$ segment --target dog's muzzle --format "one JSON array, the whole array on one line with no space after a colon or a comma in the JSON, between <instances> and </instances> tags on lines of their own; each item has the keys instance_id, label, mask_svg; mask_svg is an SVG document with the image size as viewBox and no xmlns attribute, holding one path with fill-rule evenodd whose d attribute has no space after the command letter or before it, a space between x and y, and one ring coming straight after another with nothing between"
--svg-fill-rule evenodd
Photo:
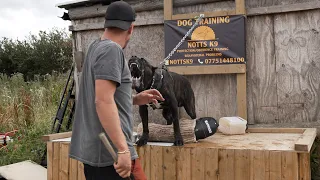
<instances>
[{"instance_id":1,"label":"dog's muzzle","mask_svg":"<svg viewBox=\"0 0 320 180\"><path fill-rule=\"evenodd\" d=\"M139 68L139 65L136 63L131 63L130 65L130 69L132 76L132 81L133 85L132 83L133 88L136 87L140 87L141 81L141 76L142 76L141 72Z\"/></svg>"}]
</instances>

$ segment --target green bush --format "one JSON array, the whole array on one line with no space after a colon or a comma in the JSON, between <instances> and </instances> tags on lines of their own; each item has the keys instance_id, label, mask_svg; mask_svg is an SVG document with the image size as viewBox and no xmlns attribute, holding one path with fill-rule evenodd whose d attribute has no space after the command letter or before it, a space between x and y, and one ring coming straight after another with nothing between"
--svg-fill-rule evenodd
<instances>
[{"instance_id":1,"label":"green bush","mask_svg":"<svg viewBox=\"0 0 320 180\"><path fill-rule=\"evenodd\" d=\"M66 32L58 29L54 29L48 32L44 31L40 31L37 35L30 35L24 40L15 40L7 38L2 38L0 41L0 73L7 74L5 75L11 76L16 73L20 73L23 74L24 80L33 80L36 75L43 76L41 75L51 74L55 72L60 73L65 73L70 67L72 63L72 40Z\"/></svg>"}]
</instances>

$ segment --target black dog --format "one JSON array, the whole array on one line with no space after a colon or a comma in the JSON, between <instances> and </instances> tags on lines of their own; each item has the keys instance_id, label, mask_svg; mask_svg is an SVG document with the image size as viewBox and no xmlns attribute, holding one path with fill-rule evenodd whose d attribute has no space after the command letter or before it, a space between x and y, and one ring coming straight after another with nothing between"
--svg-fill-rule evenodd
<instances>
[{"instance_id":1,"label":"black dog","mask_svg":"<svg viewBox=\"0 0 320 180\"><path fill-rule=\"evenodd\" d=\"M195 104L195 99L193 90L189 81L183 76L173 72L170 72L163 68L158 68L153 66L143 58L139 58L135 56L132 56L128 63L131 73L133 81L132 89L133 88L139 93L145 90L150 89L157 89L161 93L165 100L164 102L159 102L160 106L152 105L150 106L154 109L163 109L162 113L164 118L167 120L167 125L171 125L173 123L175 139L174 146L182 146L184 143L180 131L179 119L178 114L178 107L184 107L187 113L192 119L196 119ZM148 121L148 105L143 105L139 107L139 113L142 120L143 128L143 134L141 138L137 141L137 145L140 146L147 144L149 138Z\"/></svg>"}]
</instances>

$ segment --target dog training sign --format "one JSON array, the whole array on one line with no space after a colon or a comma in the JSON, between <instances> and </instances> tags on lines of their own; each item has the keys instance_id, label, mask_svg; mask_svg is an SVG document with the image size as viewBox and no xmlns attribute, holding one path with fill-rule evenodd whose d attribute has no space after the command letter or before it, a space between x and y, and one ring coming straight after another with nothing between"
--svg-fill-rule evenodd
<instances>
[{"instance_id":1,"label":"dog training sign","mask_svg":"<svg viewBox=\"0 0 320 180\"><path fill-rule=\"evenodd\" d=\"M233 16L205 17L199 23L176 51L170 59L164 63L168 66L191 66L229 64L246 64L245 19L245 17L241 15L235 15ZM197 19L180 19L178 20L167 20L164 22L165 38L165 53L167 56L187 33L189 29L193 26Z\"/></svg>"}]
</instances>

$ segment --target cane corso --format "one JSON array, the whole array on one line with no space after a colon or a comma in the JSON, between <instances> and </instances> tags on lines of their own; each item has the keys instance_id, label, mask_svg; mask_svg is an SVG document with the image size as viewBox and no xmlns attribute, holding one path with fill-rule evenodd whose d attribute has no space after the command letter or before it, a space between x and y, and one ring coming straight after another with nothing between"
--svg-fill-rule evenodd
<instances>
[{"instance_id":1,"label":"cane corso","mask_svg":"<svg viewBox=\"0 0 320 180\"><path fill-rule=\"evenodd\" d=\"M149 105L154 109L162 109L162 115L166 120L168 125L173 124L175 140L174 145L177 146L181 146L184 144L183 139L181 135L179 121L178 112L178 108L183 106L187 113L192 119L196 119L195 104L195 98L193 90L190 83L187 78L179 74L169 71L165 68L160 68L152 66L146 59L137 57L138 56L132 56L128 62L130 69L133 82L132 88L138 93L148 89L157 89L162 95L165 100L164 102L159 102L157 105L153 104ZM143 133L139 140L137 141L137 145L140 146L147 144L149 136L148 121L148 105L141 105L143 106L139 106L139 113L142 121L143 127Z\"/></svg>"}]
</instances>

